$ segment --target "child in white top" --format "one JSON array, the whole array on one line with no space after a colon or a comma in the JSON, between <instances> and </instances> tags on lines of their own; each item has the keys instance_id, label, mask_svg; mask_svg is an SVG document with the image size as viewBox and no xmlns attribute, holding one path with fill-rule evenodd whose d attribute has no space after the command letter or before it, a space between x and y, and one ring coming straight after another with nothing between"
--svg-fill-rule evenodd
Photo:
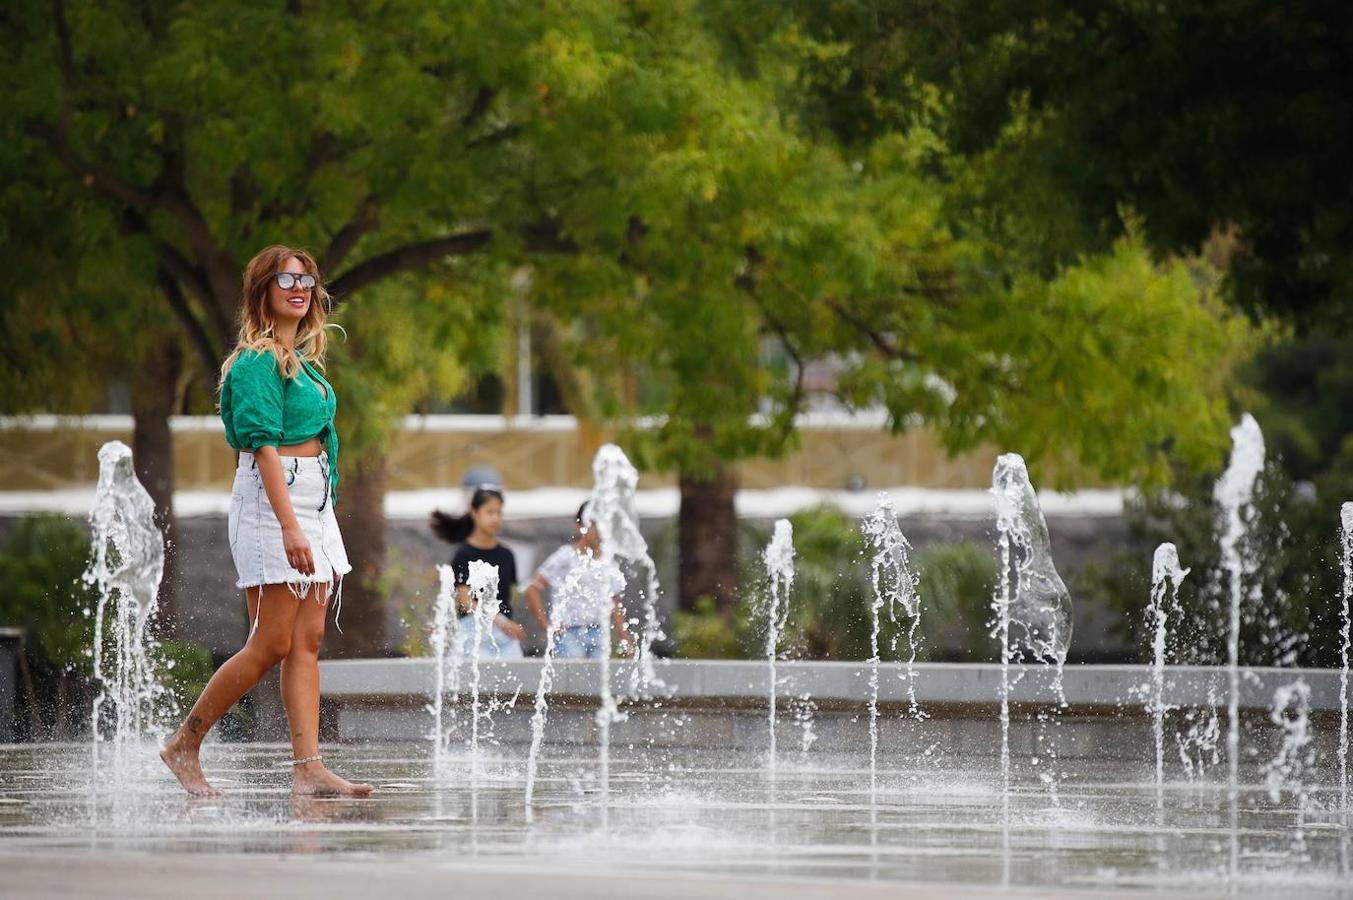
<instances>
[{"instance_id":1,"label":"child in white top","mask_svg":"<svg viewBox=\"0 0 1353 900\"><path fill-rule=\"evenodd\" d=\"M546 633L555 632L554 655L558 658L600 658L604 651L603 628L609 617L623 655L633 655L634 643L626 627L622 599L626 579L614 562L603 562L600 558L600 539L597 529L585 524L586 503L575 517L575 536L570 542L557 549L540 565L524 592L528 606ZM545 587L550 589L550 612L548 616L540 593Z\"/></svg>"}]
</instances>

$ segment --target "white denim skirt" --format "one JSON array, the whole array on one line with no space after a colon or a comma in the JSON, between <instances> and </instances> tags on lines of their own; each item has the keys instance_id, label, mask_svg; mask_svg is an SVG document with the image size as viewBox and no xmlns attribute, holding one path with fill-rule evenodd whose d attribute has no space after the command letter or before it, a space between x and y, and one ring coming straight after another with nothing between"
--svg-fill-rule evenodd
<instances>
[{"instance_id":1,"label":"white denim skirt","mask_svg":"<svg viewBox=\"0 0 1353 900\"><path fill-rule=\"evenodd\" d=\"M284 551L280 523L270 504L253 454L244 450L240 455L233 487L228 522L229 543L238 574L237 587L243 589L269 584L285 584L298 596L304 596L314 584L341 584L341 578L351 570L330 497L329 462L326 453L315 457L280 457L295 517L310 543L315 566L314 574L305 575L290 566Z\"/></svg>"}]
</instances>

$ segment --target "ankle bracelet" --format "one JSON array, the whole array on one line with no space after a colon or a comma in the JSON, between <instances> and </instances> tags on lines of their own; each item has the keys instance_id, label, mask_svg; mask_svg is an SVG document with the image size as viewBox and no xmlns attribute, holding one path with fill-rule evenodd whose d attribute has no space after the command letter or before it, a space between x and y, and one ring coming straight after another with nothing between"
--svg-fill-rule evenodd
<instances>
[{"instance_id":1,"label":"ankle bracelet","mask_svg":"<svg viewBox=\"0 0 1353 900\"><path fill-rule=\"evenodd\" d=\"M290 766L294 767L313 762L321 761L322 757L319 753L315 755L299 759L294 759L278 764L282 766Z\"/></svg>"}]
</instances>

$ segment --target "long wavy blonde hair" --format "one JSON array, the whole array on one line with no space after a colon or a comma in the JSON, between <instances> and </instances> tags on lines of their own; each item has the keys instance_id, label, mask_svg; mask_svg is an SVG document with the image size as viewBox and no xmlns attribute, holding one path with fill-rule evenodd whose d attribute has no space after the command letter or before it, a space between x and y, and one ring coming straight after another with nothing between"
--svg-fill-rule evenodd
<instances>
[{"instance_id":1,"label":"long wavy blonde hair","mask_svg":"<svg viewBox=\"0 0 1353 900\"><path fill-rule=\"evenodd\" d=\"M314 257L306 250L275 244L262 250L249 262L244 271L240 329L237 345L223 363L218 391L230 369L241 353L247 350L272 352L283 378L294 378L300 370L302 359L323 370L328 339L327 328L339 326L326 323L330 297L325 288ZM317 283L311 294L311 303L304 318L299 322L293 346L288 348L278 339L269 303L269 289L273 279L292 257L300 261L305 273L315 276Z\"/></svg>"}]
</instances>

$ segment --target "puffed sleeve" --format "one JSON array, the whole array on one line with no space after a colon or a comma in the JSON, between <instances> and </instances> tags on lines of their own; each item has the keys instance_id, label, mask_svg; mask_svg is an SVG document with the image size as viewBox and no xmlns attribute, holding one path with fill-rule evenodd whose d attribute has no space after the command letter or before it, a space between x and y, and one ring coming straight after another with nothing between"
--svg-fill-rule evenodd
<instances>
[{"instance_id":1,"label":"puffed sleeve","mask_svg":"<svg viewBox=\"0 0 1353 900\"><path fill-rule=\"evenodd\" d=\"M609 588L611 597L623 596L626 586L626 579L618 566L610 564L609 580L610 582Z\"/></svg>"},{"instance_id":2,"label":"puffed sleeve","mask_svg":"<svg viewBox=\"0 0 1353 900\"><path fill-rule=\"evenodd\" d=\"M242 447L251 450L267 445L277 447L283 444L283 381L272 354L265 352L244 352L234 363L227 376L231 383L232 403L232 429Z\"/></svg>"}]
</instances>

